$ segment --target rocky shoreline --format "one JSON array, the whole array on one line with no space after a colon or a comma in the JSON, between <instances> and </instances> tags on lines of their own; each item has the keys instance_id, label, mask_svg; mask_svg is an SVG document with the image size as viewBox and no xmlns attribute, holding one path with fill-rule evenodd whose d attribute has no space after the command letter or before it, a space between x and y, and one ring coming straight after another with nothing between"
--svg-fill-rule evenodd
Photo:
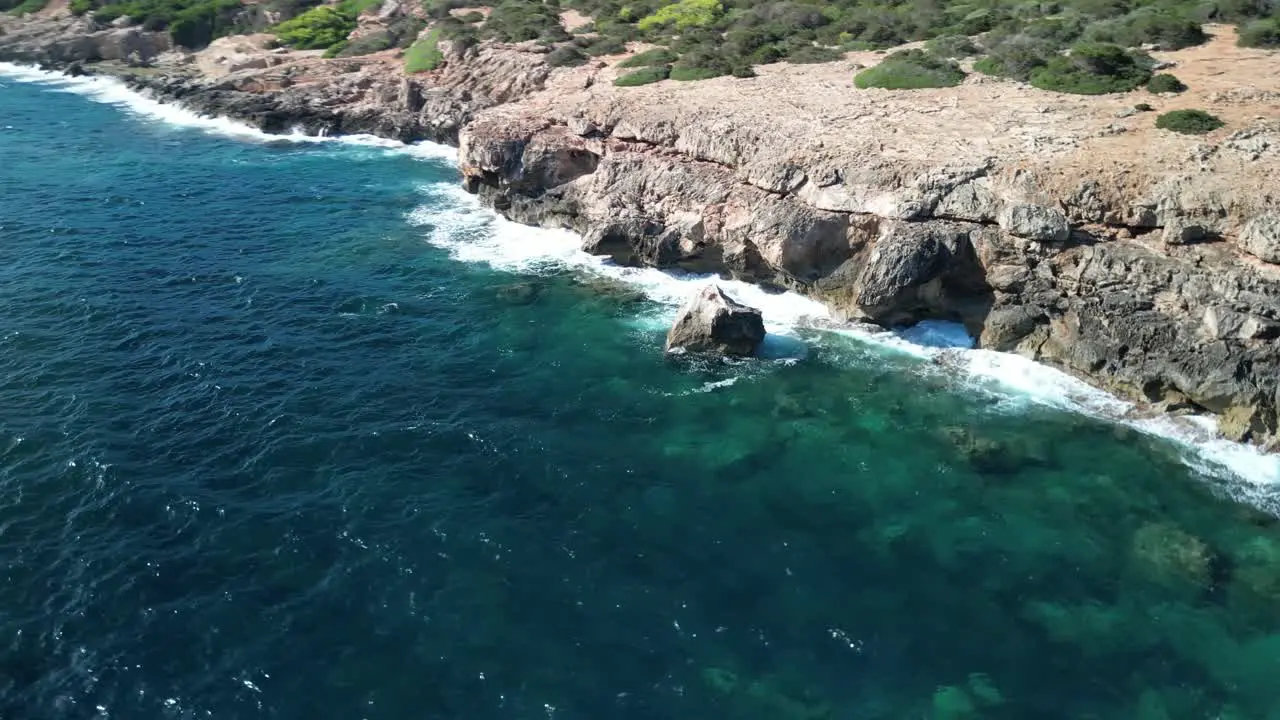
<instances>
[{"instance_id":1,"label":"rocky shoreline","mask_svg":"<svg viewBox=\"0 0 1280 720\"><path fill-rule=\"evenodd\" d=\"M87 20L57 16L0 25L0 59L118 76L133 88L181 103L196 112L239 119L269 132L368 133L404 141L429 140L457 145L466 187L513 221L580 232L586 249L627 263L712 271L813 296L844 318L892 326L935 317L963 322L986 348L1018 353L1059 367L1118 394L1168 410L1218 413L1224 436L1276 448L1280 379L1280 178L1280 78L1224 84L1217 100L1203 96L1162 102L1213 102L1230 124L1210 137L1190 138L1157 131L1130 110L1134 98L1058 96L1004 83L979 82L937 91L855 93L848 88L849 66L872 57L818 66L786 66L757 77L615 89L610 59L577 68L551 68L537 44L448 47L441 70L406 78L394 52L347 59L273 50L264 36L225 37L198 55L174 52L159 35L130 28L95 29Z\"/></svg>"}]
</instances>

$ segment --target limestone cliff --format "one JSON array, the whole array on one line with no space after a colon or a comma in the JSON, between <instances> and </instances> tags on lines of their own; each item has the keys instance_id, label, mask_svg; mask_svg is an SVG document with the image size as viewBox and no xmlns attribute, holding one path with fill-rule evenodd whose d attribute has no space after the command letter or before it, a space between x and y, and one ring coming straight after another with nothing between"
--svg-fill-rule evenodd
<instances>
[{"instance_id":1,"label":"limestone cliff","mask_svg":"<svg viewBox=\"0 0 1280 720\"><path fill-rule=\"evenodd\" d=\"M585 79L480 113L461 132L460 151L466 183L506 214L525 223L570 227L584 234L586 248L631 263L721 269L735 276L797 290L822 300L845 317L892 325L933 317L960 320L989 348L1018 352L1066 369L1131 398L1224 414L1223 430L1234 438L1264 440L1275 433L1280 356L1280 203L1280 82L1267 69L1276 57L1235 48L1226 28L1214 28L1220 37L1205 48L1166 54L1183 78L1235 63L1240 75L1220 78L1213 92L1156 99L1164 108L1205 106L1231 120L1227 129L1200 139L1154 130L1151 116L1132 110L1137 95L1097 98L1063 96L976 78L959 88L911 92L855 91L849 64L772 68L762 77L618 89L608 67L576 73Z\"/></svg>"},{"instance_id":2,"label":"limestone cliff","mask_svg":"<svg viewBox=\"0 0 1280 720\"><path fill-rule=\"evenodd\" d=\"M458 143L466 186L518 222L577 229L587 249L629 263L714 270L818 297L842 316L892 325L936 317L963 321L986 347L1017 352L1054 364L1132 398L1221 413L1228 436L1266 442L1275 436L1280 396L1280 89L1276 55L1235 48L1228 28L1210 28L1216 38L1206 46L1160 55L1193 90L1181 96L1122 95L1091 98L1057 95L975 75L958 88L905 92L855 90L854 66L876 62L874 53L853 54L838 64L766 67L757 78L616 88L614 57L573 69L551 69L538 45L448 48L442 70L405 78L395 52L331 61L231 38L194 57L157 50L144 58L164 71L129 74L130 82L205 112L239 117L269 131L356 132ZM1198 106L1225 118L1228 127L1202 138L1155 130L1152 115L1133 110L1139 101L1164 110ZM51 38L75 35L10 28L0 40L0 56L57 63L89 58L66 55Z\"/></svg>"}]
</instances>

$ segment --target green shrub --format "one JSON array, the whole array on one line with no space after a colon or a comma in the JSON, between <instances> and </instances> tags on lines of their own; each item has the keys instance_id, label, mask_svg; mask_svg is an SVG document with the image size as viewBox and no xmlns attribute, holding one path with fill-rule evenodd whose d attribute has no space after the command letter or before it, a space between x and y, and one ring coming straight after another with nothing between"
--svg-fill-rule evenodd
<instances>
[{"instance_id":1,"label":"green shrub","mask_svg":"<svg viewBox=\"0 0 1280 720\"><path fill-rule=\"evenodd\" d=\"M931 54L940 58L948 59L969 57L979 54L980 50L976 44L968 37L963 35L942 35L929 40L925 45L925 49Z\"/></svg>"},{"instance_id":2,"label":"green shrub","mask_svg":"<svg viewBox=\"0 0 1280 720\"><path fill-rule=\"evenodd\" d=\"M1154 110L1154 107L1149 104L1145 103L1139 103L1133 106L1135 111L1142 112L1150 112Z\"/></svg>"},{"instance_id":3,"label":"green shrub","mask_svg":"<svg viewBox=\"0 0 1280 720\"><path fill-rule=\"evenodd\" d=\"M1185 134L1204 134L1223 127L1224 123L1218 118L1206 112L1199 110L1177 110L1158 115L1155 124L1157 128Z\"/></svg>"},{"instance_id":4,"label":"green shrub","mask_svg":"<svg viewBox=\"0 0 1280 720\"><path fill-rule=\"evenodd\" d=\"M1062 50L1078 40L1086 33L1088 21L1084 16L1073 13L1054 17L1042 17L1029 20L1019 28L1017 23L1010 23L1008 31L1041 41Z\"/></svg>"},{"instance_id":5,"label":"green shrub","mask_svg":"<svg viewBox=\"0 0 1280 720\"><path fill-rule=\"evenodd\" d=\"M240 0L131 0L127 2L108 4L93 9L92 0L88 0L90 7L86 8L86 3L72 1L72 13L81 14L92 9L96 21L107 23L126 16L149 31L167 31L175 44L194 49L203 47L216 38L236 31L236 19L243 9Z\"/></svg>"},{"instance_id":6,"label":"green shrub","mask_svg":"<svg viewBox=\"0 0 1280 720\"><path fill-rule=\"evenodd\" d=\"M790 63L799 64L810 64L832 62L842 59L844 53L825 47L807 44L785 52L785 60Z\"/></svg>"},{"instance_id":7,"label":"green shrub","mask_svg":"<svg viewBox=\"0 0 1280 720\"><path fill-rule=\"evenodd\" d=\"M20 16L40 11L48 4L48 0L23 0L21 3L8 10L9 14Z\"/></svg>"},{"instance_id":8,"label":"green shrub","mask_svg":"<svg viewBox=\"0 0 1280 720\"><path fill-rule=\"evenodd\" d=\"M588 60L587 55L575 46L571 44L566 44L558 47L547 55L547 63L553 67L566 67L579 66L583 64Z\"/></svg>"},{"instance_id":9,"label":"green shrub","mask_svg":"<svg viewBox=\"0 0 1280 720\"><path fill-rule=\"evenodd\" d=\"M1205 40L1199 23L1268 21L1242 31L1243 44L1280 44L1280 32L1274 24L1277 0L559 0L495 0L497 17L485 23L481 35L507 40L537 40L556 44L564 40L556 15L558 6L571 7L587 16L599 36L615 44L641 40L666 47L680 57L696 51L717 53L731 69L780 61L807 62L832 58L832 47L843 51L891 48L908 41L927 41L930 54L946 59L976 56L970 43L975 42L986 52L977 67L988 74L1028 81L1032 74L1081 40L1113 43L1125 48L1150 43L1166 48L1186 47ZM435 18L441 6L462 7L475 0L425 0ZM607 54L608 46L585 41L578 44L589 55Z\"/></svg>"},{"instance_id":10,"label":"green shrub","mask_svg":"<svg viewBox=\"0 0 1280 720\"><path fill-rule=\"evenodd\" d=\"M1186 90L1187 86L1174 76L1170 74L1158 74L1151 77L1146 87L1148 91L1156 94L1167 93L1179 93Z\"/></svg>"},{"instance_id":11,"label":"green shrub","mask_svg":"<svg viewBox=\"0 0 1280 720\"><path fill-rule=\"evenodd\" d=\"M558 13L556 9L542 2L531 2L527 0L505 0L493 8L481 29L485 36L508 42L539 40L546 42L560 42L572 39L563 27Z\"/></svg>"},{"instance_id":12,"label":"green shrub","mask_svg":"<svg viewBox=\"0 0 1280 720\"><path fill-rule=\"evenodd\" d=\"M1039 39L1019 35L1008 39L991 49L989 55L975 62L974 69L988 75L1009 78L1025 82L1030 80L1032 73L1058 55L1058 51L1054 43Z\"/></svg>"},{"instance_id":13,"label":"green shrub","mask_svg":"<svg viewBox=\"0 0 1280 720\"><path fill-rule=\"evenodd\" d=\"M1237 44L1242 47L1269 48L1280 48L1280 18L1266 20L1262 20L1250 23L1240 28L1238 36Z\"/></svg>"},{"instance_id":14,"label":"green shrub","mask_svg":"<svg viewBox=\"0 0 1280 720\"><path fill-rule=\"evenodd\" d=\"M344 41L356 26L356 19L353 14L330 6L322 6L313 8L298 16L277 25L274 30L278 40L283 44L299 49L318 49L327 48Z\"/></svg>"},{"instance_id":15,"label":"green shrub","mask_svg":"<svg viewBox=\"0 0 1280 720\"><path fill-rule=\"evenodd\" d=\"M959 85L966 75L953 61L935 57L919 50L905 50L890 54L877 65L861 72L855 78L855 85L860 88L913 89L947 87Z\"/></svg>"},{"instance_id":16,"label":"green shrub","mask_svg":"<svg viewBox=\"0 0 1280 720\"><path fill-rule=\"evenodd\" d=\"M411 46L426 27L426 22L418 17L409 16L397 20L387 27L387 32L394 47L405 49Z\"/></svg>"},{"instance_id":17,"label":"green shrub","mask_svg":"<svg viewBox=\"0 0 1280 720\"><path fill-rule=\"evenodd\" d=\"M371 10L378 8L381 4L383 0L343 0L336 6L341 10L356 17L362 15Z\"/></svg>"},{"instance_id":18,"label":"green shrub","mask_svg":"<svg viewBox=\"0 0 1280 720\"><path fill-rule=\"evenodd\" d=\"M1073 47L1069 56L1054 57L1044 66L1031 71L1030 81L1033 86L1041 89L1065 93L1091 95L1126 92L1143 85L1150 77L1150 72L1136 56L1118 46L1101 43L1082 43Z\"/></svg>"},{"instance_id":19,"label":"green shrub","mask_svg":"<svg viewBox=\"0 0 1280 720\"><path fill-rule=\"evenodd\" d=\"M422 4L429 18L437 20L452 17L451 11L469 6L474 4L469 0L423 0Z\"/></svg>"},{"instance_id":20,"label":"green shrub","mask_svg":"<svg viewBox=\"0 0 1280 720\"><path fill-rule=\"evenodd\" d=\"M672 67L669 75L670 79L680 81L694 81L708 79L725 75L729 73L717 68L691 67L682 67L677 65Z\"/></svg>"},{"instance_id":21,"label":"green shrub","mask_svg":"<svg viewBox=\"0 0 1280 720\"><path fill-rule=\"evenodd\" d=\"M435 70L443 60L443 55L437 46L440 39L440 29L434 29L425 37L415 42L404 53L405 71L410 74Z\"/></svg>"},{"instance_id":22,"label":"green shrub","mask_svg":"<svg viewBox=\"0 0 1280 720\"><path fill-rule=\"evenodd\" d=\"M627 68L644 67L660 65L666 65L674 62L679 58L668 49L660 47L645 51L624 60L617 65L620 67Z\"/></svg>"},{"instance_id":23,"label":"green shrub","mask_svg":"<svg viewBox=\"0 0 1280 720\"><path fill-rule=\"evenodd\" d=\"M667 79L671 72L669 66L655 66L644 68L619 77L614 82L615 85L621 87L630 87L644 85Z\"/></svg>"},{"instance_id":24,"label":"green shrub","mask_svg":"<svg viewBox=\"0 0 1280 720\"><path fill-rule=\"evenodd\" d=\"M412 44L421 31L423 22L416 18L403 18L384 29L374 30L359 37L330 47L325 56L338 57L353 57L366 55L396 47L407 47Z\"/></svg>"},{"instance_id":25,"label":"green shrub","mask_svg":"<svg viewBox=\"0 0 1280 720\"><path fill-rule=\"evenodd\" d=\"M470 24L480 23L485 20L485 16L482 12L474 10L455 16L460 22Z\"/></svg>"},{"instance_id":26,"label":"green shrub","mask_svg":"<svg viewBox=\"0 0 1280 720\"><path fill-rule=\"evenodd\" d=\"M730 74L733 68L729 61L721 54L707 48L696 48L681 57L679 61L671 67L670 78L674 80L685 81L701 80Z\"/></svg>"},{"instance_id":27,"label":"green shrub","mask_svg":"<svg viewBox=\"0 0 1280 720\"><path fill-rule=\"evenodd\" d=\"M619 54L626 52L626 46L625 42L618 38L605 36L595 38L583 48L586 55L594 57Z\"/></svg>"},{"instance_id":28,"label":"green shrub","mask_svg":"<svg viewBox=\"0 0 1280 720\"><path fill-rule=\"evenodd\" d=\"M721 0L679 0L674 3L663 7L650 15L640 19L637 25L643 31L651 30L668 24L678 30L708 27L722 14L724 9Z\"/></svg>"},{"instance_id":29,"label":"green shrub","mask_svg":"<svg viewBox=\"0 0 1280 720\"><path fill-rule=\"evenodd\" d=\"M94 5L93 0L71 0L69 7L71 13L76 16L83 15L93 9Z\"/></svg>"},{"instance_id":30,"label":"green shrub","mask_svg":"<svg viewBox=\"0 0 1280 720\"><path fill-rule=\"evenodd\" d=\"M1089 41L1112 43L1128 47L1135 47L1145 44L1153 44L1164 50L1175 50L1202 44L1209 38L1203 31L1200 23L1187 18L1175 10L1164 10L1148 7L1108 21L1095 23L1085 35Z\"/></svg>"}]
</instances>

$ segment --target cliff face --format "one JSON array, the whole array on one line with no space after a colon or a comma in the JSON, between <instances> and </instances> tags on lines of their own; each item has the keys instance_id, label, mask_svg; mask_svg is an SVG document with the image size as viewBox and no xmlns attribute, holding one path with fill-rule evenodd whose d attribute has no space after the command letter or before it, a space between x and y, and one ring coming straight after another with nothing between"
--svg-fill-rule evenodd
<instances>
[{"instance_id":1,"label":"cliff face","mask_svg":"<svg viewBox=\"0 0 1280 720\"><path fill-rule=\"evenodd\" d=\"M583 234L585 248L625 262L725 271L741 278L792 289L820 299L843 316L892 326L934 317L963 321L984 347L1019 353L1057 365L1135 400L1220 412L1228 436L1265 441L1276 433L1280 352L1280 186L1280 87L1264 64L1241 76L1264 87L1220 79L1214 96L1158 98L1164 108L1205 106L1235 122L1213 137L1191 138L1154 130L1152 116L1132 111L1135 98L1076 98L980 80L955 89L898 93L852 90L849 65L779 68L760 78L617 89L609 67L584 70L537 95L478 114L460 133L460 154L467 185L508 216L530 224L571 227ZM1212 62L1184 58L1180 78L1233 62L1269 62L1265 55L1235 49L1228 35L1201 49L1167 56L1219 52Z\"/></svg>"},{"instance_id":2,"label":"cliff face","mask_svg":"<svg viewBox=\"0 0 1280 720\"><path fill-rule=\"evenodd\" d=\"M1280 335L1280 272L1240 253L1239 223L1229 211L1213 215L1219 225L1198 230L1209 242L1168 247L1154 209L1144 217L1128 205L1025 202L1034 193L1001 191L996 167L947 167L905 173L870 155L836 170L792 162L772 168L747 168L690 157L670 143L645 142L590 122L561 125L540 120L529 124L494 118L465 127L460 150L469 187L489 198L504 213L525 223L571 227L583 234L585 248L630 263L726 270L739 278L791 288L820 299L842 315L892 326L936 317L963 321L984 347L1017 352L1064 367L1127 396L1175 405L1189 403L1230 417L1224 429L1236 437L1268 438L1275 430L1280 358L1275 341ZM1093 220L1127 221L1123 227L1091 226L1082 214ZM1262 213L1251 220L1255 226L1272 222ZM1220 240L1218 226L1237 233Z\"/></svg>"},{"instance_id":3,"label":"cliff face","mask_svg":"<svg viewBox=\"0 0 1280 720\"><path fill-rule=\"evenodd\" d=\"M465 183L502 213L520 222L575 229L588 250L628 263L716 271L809 294L845 317L892 325L939 317L963 321L985 347L1021 353L1059 366L1134 399L1220 413L1226 435L1268 443L1276 434L1280 360L1280 84L1271 54L1235 49L1229 31L1215 27L1218 37L1205 47L1160 55L1193 90L1181 96L1065 97L975 76L958 88L909 92L857 91L851 86L854 65L876 61L872 53L823 66L769 66L757 77L617 89L610 59L581 68L552 70L537 45L449 48L441 71L406 78L394 53L327 61L312 53L272 51L250 38L226 38L195 57L158 52L146 58L164 71L127 74L131 83L205 112L240 118L272 132L372 133L404 140L425 139L458 143ZM1161 110L1200 106L1228 120L1226 129L1200 139L1156 131L1150 114L1133 112L1134 102L1149 102ZM51 38L74 34L8 30L0 39L0 57L57 62L66 55Z\"/></svg>"}]
</instances>

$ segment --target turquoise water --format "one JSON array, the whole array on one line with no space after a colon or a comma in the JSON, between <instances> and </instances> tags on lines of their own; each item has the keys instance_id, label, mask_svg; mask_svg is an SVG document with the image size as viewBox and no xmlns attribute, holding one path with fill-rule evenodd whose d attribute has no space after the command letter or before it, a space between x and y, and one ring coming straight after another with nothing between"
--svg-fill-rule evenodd
<instances>
[{"instance_id":1,"label":"turquoise water","mask_svg":"<svg viewBox=\"0 0 1280 720\"><path fill-rule=\"evenodd\" d=\"M793 327L806 302L760 296L774 329L766 359L734 364L665 360L659 350L672 299L697 283L593 267L571 251L571 238L503 225L454 192L455 170L433 150L229 137L145 118L49 86L0 80L0 718L762 718L1280 718L1280 529L1264 460L1217 446L1204 450L1088 414L1048 372L996 382L976 369L981 353L936 363L904 343Z\"/></svg>"}]
</instances>

